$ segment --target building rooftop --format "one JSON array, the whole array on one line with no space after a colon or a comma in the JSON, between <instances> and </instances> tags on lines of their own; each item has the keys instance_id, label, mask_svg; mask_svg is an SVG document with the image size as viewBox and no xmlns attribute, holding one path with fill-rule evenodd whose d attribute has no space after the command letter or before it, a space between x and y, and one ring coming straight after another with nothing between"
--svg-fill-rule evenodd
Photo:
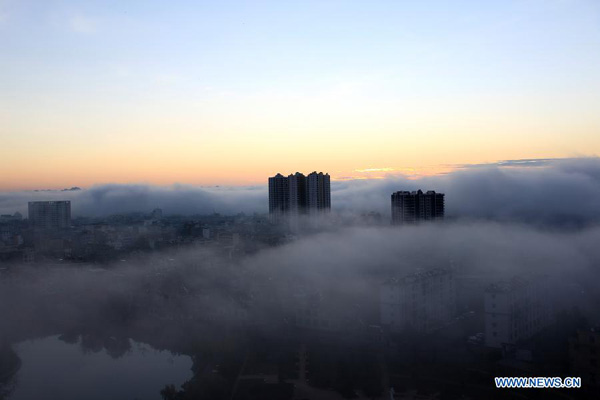
<instances>
[{"instance_id":1,"label":"building rooftop","mask_svg":"<svg viewBox=\"0 0 600 400\"><path fill-rule=\"evenodd\" d=\"M33 201L27 202L30 204L45 204L64 203L70 203L70 200L56 200L52 201Z\"/></svg>"},{"instance_id":2,"label":"building rooftop","mask_svg":"<svg viewBox=\"0 0 600 400\"><path fill-rule=\"evenodd\" d=\"M392 194L399 195L413 195L424 194L431 195L438 194L443 195L443 193L440 193L433 190L429 190L424 193L422 190L419 190L415 191L397 191Z\"/></svg>"}]
</instances>

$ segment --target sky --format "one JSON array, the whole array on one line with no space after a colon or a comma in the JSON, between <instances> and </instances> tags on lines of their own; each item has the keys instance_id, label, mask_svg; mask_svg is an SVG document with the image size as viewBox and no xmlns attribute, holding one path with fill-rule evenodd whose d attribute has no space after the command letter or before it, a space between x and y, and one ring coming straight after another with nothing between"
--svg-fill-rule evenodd
<instances>
[{"instance_id":1,"label":"sky","mask_svg":"<svg viewBox=\"0 0 600 400\"><path fill-rule=\"evenodd\" d=\"M268 176L281 173L328 171L335 180L382 177L389 173L419 176L447 172L458 165L492 163L500 160L597 156L600 152L600 2L594 0L450 1L259 1L245 2L171 1L58 1L0 0L0 190L12 191L106 184L264 185Z\"/></svg>"}]
</instances>

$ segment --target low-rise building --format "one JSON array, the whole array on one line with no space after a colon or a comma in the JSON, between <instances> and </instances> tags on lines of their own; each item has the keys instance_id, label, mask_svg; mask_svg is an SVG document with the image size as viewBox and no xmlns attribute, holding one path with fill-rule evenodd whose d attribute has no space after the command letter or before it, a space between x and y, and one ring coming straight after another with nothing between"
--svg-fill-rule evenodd
<instances>
[{"instance_id":1,"label":"low-rise building","mask_svg":"<svg viewBox=\"0 0 600 400\"><path fill-rule=\"evenodd\" d=\"M382 286L380 292L380 303L381 323L393 332L398 332L409 329L421 332L429 332L442 326L454 318L456 313L456 292L453 271L442 267L429 270L408 275L401 278L393 278L386 281Z\"/></svg>"},{"instance_id":2,"label":"low-rise building","mask_svg":"<svg viewBox=\"0 0 600 400\"><path fill-rule=\"evenodd\" d=\"M551 321L551 308L548 291L549 287L547 276L531 276L529 277L514 277L510 280L496 283L488 286L485 291L485 345L489 347L502 348L533 336L548 326Z\"/></svg>"}]
</instances>

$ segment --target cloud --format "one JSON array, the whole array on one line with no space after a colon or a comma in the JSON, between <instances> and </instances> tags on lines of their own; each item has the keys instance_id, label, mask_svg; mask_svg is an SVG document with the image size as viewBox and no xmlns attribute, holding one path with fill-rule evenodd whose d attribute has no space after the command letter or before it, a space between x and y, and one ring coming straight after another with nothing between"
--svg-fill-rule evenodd
<instances>
[{"instance_id":1,"label":"cloud","mask_svg":"<svg viewBox=\"0 0 600 400\"><path fill-rule=\"evenodd\" d=\"M460 298L471 306L480 303L481 290L488 284L516 275L541 273L560 283L553 293L553 300L560 309L568 309L573 305L584 307L593 323L598 322L597 304L600 293L597 284L600 231L597 227L569 233L545 231L521 225L479 221L400 227L352 227L302 237L288 244L261 250L234 263L207 248L190 247L163 254L157 253L128 258L128 262L119 262L101 270L90 266L75 269L18 267L18 272L26 279L30 273L27 290L21 285L12 285L12 280L0 281L0 315L16 322L6 324L8 328L17 330L18 324L57 326L50 321L55 319L79 329L85 324L102 334L109 326L129 323L144 327L158 314L165 316L193 315L197 318L231 307L245 309L235 298L241 293L251 298L250 313L265 312L268 329L277 330L281 309L272 305L292 300L296 291L320 291L329 307L338 309L333 315L353 313L377 321L376 311L365 307L365 301L377 296L377 287L386 279L436 267L451 267L461 276ZM52 306L61 305L48 313L47 296L49 288L55 295ZM132 298L138 306L119 308L119 304L127 305ZM32 318L33 310L44 310ZM219 317L225 319L234 312Z\"/></svg>"},{"instance_id":2,"label":"cloud","mask_svg":"<svg viewBox=\"0 0 600 400\"><path fill-rule=\"evenodd\" d=\"M169 187L140 184L108 184L75 191L35 191L6 193L0 194L0 213L9 214L18 211L26 215L28 201L57 200L71 200L73 216L101 216L119 213L142 212L148 212L156 208L162 208L166 214L180 214L184 215L220 213L227 214L261 212L265 212L267 207L265 203L266 190L262 187L198 187L187 185L174 185Z\"/></svg>"},{"instance_id":3,"label":"cloud","mask_svg":"<svg viewBox=\"0 0 600 400\"><path fill-rule=\"evenodd\" d=\"M356 169L355 172L365 173L374 172L387 172L394 171L394 168L384 167L382 168L372 168L360 169Z\"/></svg>"},{"instance_id":4,"label":"cloud","mask_svg":"<svg viewBox=\"0 0 600 400\"><path fill-rule=\"evenodd\" d=\"M356 277L371 273L381 276L400 275L412 272L416 269L449 266L460 268L467 273L485 274L492 282L495 276L508 276L521 273L525 270L529 272L566 272L567 265L573 273L597 267L596 260L600 259L600 251L592 243L600 238L600 228L596 227L583 230L580 234L545 231L518 224L479 221L475 222L456 222L444 224L428 224L404 227L353 227L305 237L290 244L259 253L247 261L258 270L270 265L274 270L267 272L275 274L279 269L289 274L335 277L337 283L344 275Z\"/></svg>"},{"instance_id":5,"label":"cloud","mask_svg":"<svg viewBox=\"0 0 600 400\"><path fill-rule=\"evenodd\" d=\"M580 162L581 158L563 158L559 159L555 158L542 158L538 159L526 159L504 160L490 163L470 164L448 165L455 168L462 169L482 168L497 167L542 167L560 163L573 162Z\"/></svg>"},{"instance_id":6,"label":"cloud","mask_svg":"<svg viewBox=\"0 0 600 400\"><path fill-rule=\"evenodd\" d=\"M579 159L564 159L546 160L537 164L541 168L531 168L532 162L522 163L514 162L510 163L511 168L505 168L506 164L498 165L466 167L444 175L424 177L411 180L403 176L389 177L385 179L336 182L332 184L332 202L339 209L368 211L372 210L381 212L385 215L389 214L391 193L400 190L435 190L446 194L446 213L451 217L518 221L525 223L535 223L559 225L570 224L578 225L600 220L600 158L581 158Z\"/></svg>"},{"instance_id":7,"label":"cloud","mask_svg":"<svg viewBox=\"0 0 600 400\"><path fill-rule=\"evenodd\" d=\"M505 164L499 165L465 167L443 175L423 177L415 179L402 175L388 176L382 179L362 179L332 182L332 209L341 213L359 213L375 211L388 218L390 213L390 195L397 190L435 190L446 194L446 214L450 218L484 219L558 226L580 226L600 222L600 158L581 158L520 162L511 162L508 169ZM139 184L112 184L96 186L76 192L22 192L0 193L0 214L11 214L18 211L26 215L27 201L71 199L74 215L94 216L141 211L149 211L157 207L162 208L166 214L209 214L215 212L226 214L267 212L268 196L266 185L250 187L200 187L188 185L158 186ZM531 169L530 165L540 165Z\"/></svg>"}]
</instances>

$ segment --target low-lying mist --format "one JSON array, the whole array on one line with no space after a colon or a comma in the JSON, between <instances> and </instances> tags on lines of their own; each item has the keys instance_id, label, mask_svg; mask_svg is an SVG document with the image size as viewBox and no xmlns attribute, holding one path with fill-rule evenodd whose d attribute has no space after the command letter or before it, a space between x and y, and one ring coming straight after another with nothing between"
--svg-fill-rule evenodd
<instances>
[{"instance_id":1,"label":"low-lying mist","mask_svg":"<svg viewBox=\"0 0 600 400\"><path fill-rule=\"evenodd\" d=\"M387 279L437 267L452 268L462 276L475 279L478 292L488 284L514 276L532 273L548 275L560 284L554 300L557 306L567 308L575 304L594 311L600 303L600 289L596 283L600 272L600 227L593 227L575 231L547 231L524 225L488 222L447 222L403 227L349 227L300 237L288 244L262 250L255 254L233 260L205 246L135 256L101 268L78 265L15 265L0 282L0 307L5 335L40 332L52 327L59 330L81 326L102 330L142 325L158 316L160 320L195 320L238 324L268 317L274 329L286 321L285 303L297 292L320 292L340 313L353 312L365 301L375 301L379 285ZM377 312L366 308L363 315L369 323L377 324ZM561 298L562 289L568 298ZM594 322L600 323L597 313Z\"/></svg>"},{"instance_id":2,"label":"low-lying mist","mask_svg":"<svg viewBox=\"0 0 600 400\"><path fill-rule=\"evenodd\" d=\"M515 277L547 277L550 284L554 323L534 338L534 359L538 374L566 376L569 339L580 329L600 324L600 160L595 159L549 160L535 166L469 167L446 175L413 180L397 177L380 180L335 182L332 188L332 213L314 218L286 221L276 227L264 217L204 219L190 214L265 212L267 200L265 187L204 189L185 186L166 188L141 185L106 185L78 191L11 193L0 195L0 212L23 211L27 200L71 199L75 216L97 216L162 208L166 216L177 214L184 218L130 220L140 228L149 221L154 229L168 228L174 239L159 247L137 246L85 261L63 259L62 255L23 262L18 258L0 264L0 345L4 345L4 361L16 358L7 348L24 340L56 335L67 344L78 344L85 353L105 351L113 358L123 357L130 350L131 340L192 357L194 377L181 389L170 388L182 399L209 399L244 398L237 386L243 373L251 377L259 364L277 371L281 385L293 383L298 388L317 387L352 397L354 388L369 387L374 396L384 396L393 384L387 370L408 389L452 375L457 390L488 390L504 355L471 348L467 340L480 338L485 326L484 290L488 285ZM436 331L398 337L382 324L379 289L386 280L436 268L451 269L456 284L455 313ZM389 226L390 195L394 190L433 189L446 194L446 220L412 225ZM319 376L313 382L301 377L297 360L305 348L313 357L306 370ZM302 325L300 312L318 313L320 320L335 323L315 330ZM94 221L83 227L86 240L93 240ZM419 383L413 379L417 371L433 381ZM486 371L473 378L472 370ZM134 227L120 224L117 231ZM111 226L108 218L99 227Z\"/></svg>"},{"instance_id":3,"label":"low-lying mist","mask_svg":"<svg viewBox=\"0 0 600 400\"><path fill-rule=\"evenodd\" d=\"M450 217L494 220L562 227L579 227L600 221L600 158L583 158L517 161L491 165L477 165L465 166L447 174L416 179L390 175L386 179L338 181L332 182L332 205L335 212L348 213L380 212L387 219L390 213L390 195L397 190L435 190L446 194L446 215ZM176 185L165 187L140 184L108 184L74 191L5 192L0 194L0 214L11 214L18 211L26 215L28 201L68 199L72 201L73 216L103 216L120 213L147 212L160 207L166 215L183 215L221 213L228 214L266 212L268 204L266 186L242 187L198 187L187 185Z\"/></svg>"}]
</instances>

